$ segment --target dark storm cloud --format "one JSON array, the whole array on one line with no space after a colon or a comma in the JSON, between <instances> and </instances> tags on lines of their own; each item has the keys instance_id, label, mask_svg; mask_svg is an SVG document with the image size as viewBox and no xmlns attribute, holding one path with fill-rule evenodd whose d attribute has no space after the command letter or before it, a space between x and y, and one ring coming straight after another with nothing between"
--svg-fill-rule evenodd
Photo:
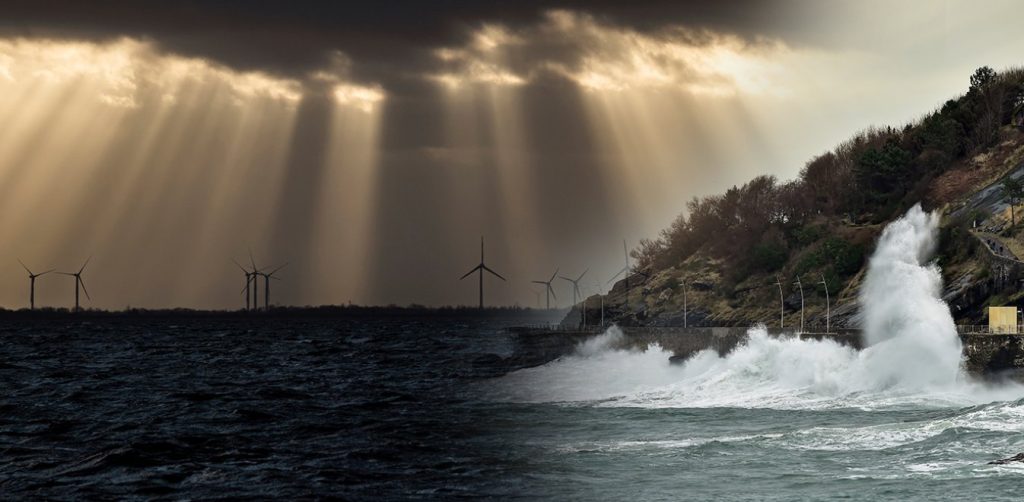
<instances>
[{"instance_id":1,"label":"dark storm cloud","mask_svg":"<svg viewBox=\"0 0 1024 502\"><path fill-rule=\"evenodd\" d=\"M553 0L484 1L461 0L350 2L252 1L243 0L203 1L189 0L144 2L124 0L94 1L7 1L0 19L0 34L27 36L47 36L100 39L127 36L150 38L165 49L179 54L208 58L240 70L258 69L285 75L301 75L329 64L332 53L340 50L354 61L354 77L383 82L390 88L392 78L395 86L409 85L400 80L434 62L427 54L431 49L463 43L470 29L488 21L514 27L537 22L550 9L567 9L586 12L602 20L640 30L655 30L669 24L715 29L744 36L779 35L771 32L794 28L785 26L795 0L769 4L747 0L730 2L710 1L683 2L660 0L625 2L606 0L589 1Z\"/></svg>"}]
</instances>

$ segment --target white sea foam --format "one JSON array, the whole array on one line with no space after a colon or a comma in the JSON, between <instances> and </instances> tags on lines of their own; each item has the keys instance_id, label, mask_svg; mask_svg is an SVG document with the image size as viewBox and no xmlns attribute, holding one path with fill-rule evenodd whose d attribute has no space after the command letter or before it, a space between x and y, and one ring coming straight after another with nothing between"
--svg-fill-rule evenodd
<instances>
[{"instance_id":1,"label":"white sea foam","mask_svg":"<svg viewBox=\"0 0 1024 502\"><path fill-rule=\"evenodd\" d=\"M620 349L621 331L613 327L604 334L580 346L575 353L545 365L511 373L498 381L496 387L505 399L534 402L586 402L600 406L675 407L736 407L792 409L910 407L959 407L1021 398L1024 389L1016 385L993 387L972 381L961 369L961 346L949 308L941 299L941 275L937 266L929 261L935 247L939 216L916 207L885 228L870 263L860 297L867 347L859 351L828 340L807 340L770 337L764 328L751 328L747 342L723 357L712 350L701 351L679 366L669 364L670 353L654 344L641 351ZM893 440L879 439L880 445L927 436L930 431L895 431L884 432Z\"/></svg>"}]
</instances>

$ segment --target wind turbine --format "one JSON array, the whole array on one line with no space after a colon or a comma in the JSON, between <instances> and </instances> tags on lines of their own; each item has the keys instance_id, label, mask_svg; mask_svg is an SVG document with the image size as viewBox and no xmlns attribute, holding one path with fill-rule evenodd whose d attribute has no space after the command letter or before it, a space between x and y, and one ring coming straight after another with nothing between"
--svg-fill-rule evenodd
<instances>
[{"instance_id":1,"label":"wind turbine","mask_svg":"<svg viewBox=\"0 0 1024 502\"><path fill-rule=\"evenodd\" d=\"M20 265L28 272L30 280L30 310L34 310L34 296L35 282L36 278L42 276L46 274L54 271L54 269L48 270L39 274L34 274L19 258L18 261Z\"/></svg>"},{"instance_id":2,"label":"wind turbine","mask_svg":"<svg viewBox=\"0 0 1024 502\"><path fill-rule=\"evenodd\" d=\"M250 284L252 281L252 277L254 273L247 270L240 264L233 259L231 260L245 275L245 285L242 291L246 296L246 311L250 310Z\"/></svg>"},{"instance_id":3,"label":"wind turbine","mask_svg":"<svg viewBox=\"0 0 1024 502\"><path fill-rule=\"evenodd\" d=\"M539 302L540 296L540 292L538 292L532 288L530 288L530 290L535 296L536 302L535 304L538 309L540 306L540 300Z\"/></svg>"},{"instance_id":4,"label":"wind turbine","mask_svg":"<svg viewBox=\"0 0 1024 502\"><path fill-rule=\"evenodd\" d=\"M552 283L556 277L558 273L558 269L556 267L556 271L552 275L550 279L546 281L539 281L535 280L530 282L538 284L545 285L546 289L546 308L551 309L550 302L551 297L557 297L552 286Z\"/></svg>"},{"instance_id":5,"label":"wind turbine","mask_svg":"<svg viewBox=\"0 0 1024 502\"><path fill-rule=\"evenodd\" d=\"M573 297L573 305L578 304L578 298L582 296L580 292L579 283L588 271L588 268L575 279L569 277L563 276L558 276L568 282L572 283L573 287L572 291Z\"/></svg>"},{"instance_id":6,"label":"wind turbine","mask_svg":"<svg viewBox=\"0 0 1024 502\"><path fill-rule=\"evenodd\" d=\"M485 265L484 254L484 239L481 235L480 246L480 252L481 256L479 264L461 277L460 276L460 281L471 275L476 271L479 275L479 309L484 309L484 297L483 280L485 271L497 277L503 281L507 281L505 278Z\"/></svg>"},{"instance_id":7,"label":"wind turbine","mask_svg":"<svg viewBox=\"0 0 1024 502\"><path fill-rule=\"evenodd\" d=\"M288 262L267 273L261 273L257 272L256 275L262 275L264 278L265 293L264 297L265 301L265 306L264 310L269 311L270 283L270 279L281 280L280 278L274 277L273 278L274 274L288 265Z\"/></svg>"},{"instance_id":8,"label":"wind turbine","mask_svg":"<svg viewBox=\"0 0 1024 502\"><path fill-rule=\"evenodd\" d=\"M258 312L258 285L256 282L257 278L261 273L255 263L251 249L249 251L250 262L252 266L251 279L253 284L252 291L252 296L253 310Z\"/></svg>"},{"instance_id":9,"label":"wind turbine","mask_svg":"<svg viewBox=\"0 0 1024 502\"><path fill-rule=\"evenodd\" d=\"M56 272L60 274L74 277L75 285L75 312L80 311L79 300L79 285L89 300L92 300L83 281L81 276L84 270L91 259L90 256L85 262L77 273Z\"/></svg>"}]
</instances>

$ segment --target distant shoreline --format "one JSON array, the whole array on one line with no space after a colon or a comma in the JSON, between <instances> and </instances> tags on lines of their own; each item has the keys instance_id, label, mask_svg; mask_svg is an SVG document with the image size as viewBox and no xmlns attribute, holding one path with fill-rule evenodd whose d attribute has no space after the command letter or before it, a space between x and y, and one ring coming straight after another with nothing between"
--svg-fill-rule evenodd
<instances>
[{"instance_id":1,"label":"distant shoreline","mask_svg":"<svg viewBox=\"0 0 1024 502\"><path fill-rule=\"evenodd\" d=\"M0 321L27 320L101 320L124 319L215 319L219 320L268 318L273 319L328 319L391 318L431 318L496 319L513 317L517 319L560 319L563 312L558 309L541 309L514 307L486 307L482 309L472 307L379 306L353 306L288 307L271 307L269 311L223 310L169 309L84 310L77 312L66 309L7 310L0 308Z\"/></svg>"}]
</instances>

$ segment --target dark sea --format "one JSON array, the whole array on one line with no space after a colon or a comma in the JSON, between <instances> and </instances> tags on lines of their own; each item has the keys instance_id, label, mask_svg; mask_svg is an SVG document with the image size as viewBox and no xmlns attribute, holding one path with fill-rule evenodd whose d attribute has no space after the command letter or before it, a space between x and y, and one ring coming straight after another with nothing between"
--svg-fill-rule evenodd
<instances>
[{"instance_id":1,"label":"dark sea","mask_svg":"<svg viewBox=\"0 0 1024 502\"><path fill-rule=\"evenodd\" d=\"M128 499L563 500L1020 500L1024 491L1024 464L988 465L988 461L1024 451L1024 404L1014 390L985 397L818 388L785 377L786 365L772 358L789 350L812 350L834 370L843 362L832 347L747 346L731 360L708 354L679 367L657 348L631 353L596 342L542 366L517 356L512 337L501 329L517 320L399 319L364 320L129 320L5 322L0 335L0 498L35 500Z\"/></svg>"}]
</instances>

